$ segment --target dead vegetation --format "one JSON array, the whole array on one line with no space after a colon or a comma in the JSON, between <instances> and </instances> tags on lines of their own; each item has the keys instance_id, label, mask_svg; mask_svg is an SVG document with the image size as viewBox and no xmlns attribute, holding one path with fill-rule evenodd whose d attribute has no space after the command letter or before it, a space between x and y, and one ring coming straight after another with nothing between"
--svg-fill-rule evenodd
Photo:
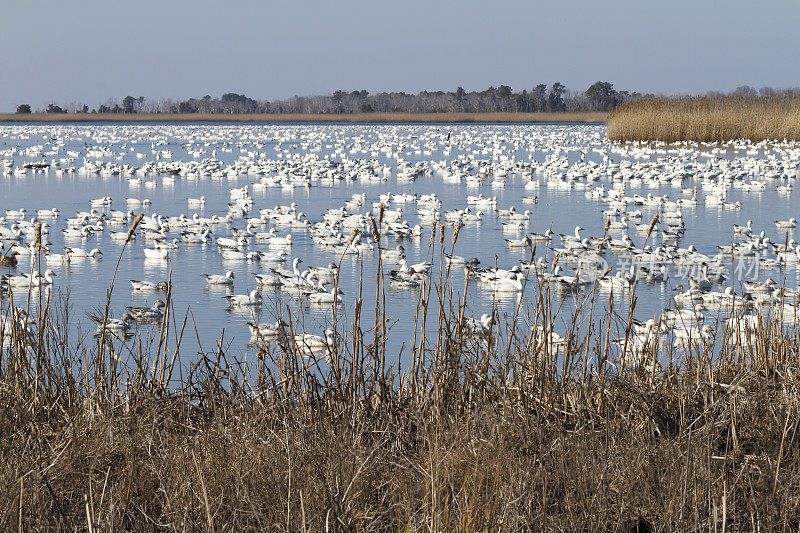
<instances>
[{"instance_id":1,"label":"dead vegetation","mask_svg":"<svg viewBox=\"0 0 800 533\"><path fill-rule=\"evenodd\" d=\"M704 97L648 98L622 104L608 115L608 138L614 141L661 141L669 143L687 141L711 143L744 139L756 142L766 140L783 141L800 141L800 101L797 97L785 96L762 97L723 96L715 98Z\"/></svg>"},{"instance_id":2,"label":"dead vegetation","mask_svg":"<svg viewBox=\"0 0 800 533\"><path fill-rule=\"evenodd\" d=\"M541 338L538 327L552 328L555 311L545 290L477 335L465 328L464 290L443 269L420 291L416 334L408 340L410 364L400 369L398 354L386 353L386 308L380 276L375 303L356 299L332 318L337 334L324 356L305 356L292 339L298 323L287 316L285 335L251 361L225 352L223 346L195 356L180 352L181 338L192 329L191 313L174 310L167 292L168 311L152 336L122 342L107 335L85 342L69 339L70 305L45 291L30 293L26 302L5 302L0 375L0 528L7 530L282 530L286 531L419 530L443 531L552 530L558 531L793 530L800 527L800 449L798 445L800 394L797 333L762 320L754 344L697 345L676 353L658 354L654 345L633 364L610 345L616 330L630 331L631 310L616 311L592 290L583 304L609 307L604 320L587 324L576 314L558 346ZM451 251L442 226L430 243L431 259Z\"/></svg>"}]
</instances>

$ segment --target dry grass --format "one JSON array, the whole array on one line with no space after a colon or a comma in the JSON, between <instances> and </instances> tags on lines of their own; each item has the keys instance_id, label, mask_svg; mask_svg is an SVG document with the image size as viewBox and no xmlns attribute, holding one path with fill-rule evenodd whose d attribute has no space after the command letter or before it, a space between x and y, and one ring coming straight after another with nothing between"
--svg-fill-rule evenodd
<instances>
[{"instance_id":1,"label":"dry grass","mask_svg":"<svg viewBox=\"0 0 800 533\"><path fill-rule=\"evenodd\" d=\"M0 122L157 122L191 122L200 121L223 122L332 122L355 123L473 123L477 122L502 123L604 123L608 113L590 112L577 112L575 113L368 113L346 114L120 114L113 113L101 114L0 114Z\"/></svg>"},{"instance_id":2,"label":"dry grass","mask_svg":"<svg viewBox=\"0 0 800 533\"><path fill-rule=\"evenodd\" d=\"M765 319L752 346L723 345L719 353L698 345L684 353L645 353L643 361L671 361L663 366L624 364L609 347L613 324L629 329L633 308L608 312L603 322L590 327L574 316L559 352L532 336L530 326L551 327L553 310L546 290L514 315L498 316L485 341L470 340L462 326L466 285L453 286L444 269L419 293L418 331L407 343L411 364L399 372L397 354L386 354L384 286L380 277L374 304L356 299L331 324L339 334L324 361L302 356L289 334L251 361L238 360L220 346L177 367L185 319L172 306L152 342L127 342L133 351L122 350L118 342L75 343L65 338L70 308L36 292L21 306L30 308L31 331L11 327L0 366L0 528L30 531L58 529L118 530L447 531L550 530L558 531L795 530L800 526L800 391L799 336ZM431 260L453 250L441 227L428 246ZM436 338L421 339L425 323L438 325ZM612 305L592 292L583 305Z\"/></svg>"},{"instance_id":3,"label":"dry grass","mask_svg":"<svg viewBox=\"0 0 800 533\"><path fill-rule=\"evenodd\" d=\"M764 140L800 140L800 99L787 97L742 97L726 96L717 98L698 97L660 98L645 99L621 105L608 115L608 138L615 141L661 141L668 142L693 141L710 143L746 139L756 142Z\"/></svg>"}]
</instances>

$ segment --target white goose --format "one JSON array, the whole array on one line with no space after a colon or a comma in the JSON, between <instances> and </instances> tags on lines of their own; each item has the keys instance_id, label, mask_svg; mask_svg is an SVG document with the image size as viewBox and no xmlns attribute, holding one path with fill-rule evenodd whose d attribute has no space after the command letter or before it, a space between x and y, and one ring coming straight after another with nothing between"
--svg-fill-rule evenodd
<instances>
[{"instance_id":1,"label":"white goose","mask_svg":"<svg viewBox=\"0 0 800 533\"><path fill-rule=\"evenodd\" d=\"M35 271L31 274L24 274L8 277L7 280L9 286L15 288L33 287L48 286L54 283L53 277L58 276L52 269L47 269L43 276L40 272Z\"/></svg>"},{"instance_id":2,"label":"white goose","mask_svg":"<svg viewBox=\"0 0 800 533\"><path fill-rule=\"evenodd\" d=\"M294 337L294 341L299 351L305 355L317 354L328 350L333 343L333 339L335 333L333 329L329 328L324 331L324 337L307 333L295 334Z\"/></svg>"},{"instance_id":3,"label":"white goose","mask_svg":"<svg viewBox=\"0 0 800 533\"><path fill-rule=\"evenodd\" d=\"M87 251L81 248L73 248L69 247L65 249L65 253L72 258L96 258L103 255L102 251L96 248L92 249L91 251Z\"/></svg>"},{"instance_id":4,"label":"white goose","mask_svg":"<svg viewBox=\"0 0 800 533\"><path fill-rule=\"evenodd\" d=\"M494 292L501 293L517 293L522 291L524 287L522 282L525 278L523 273L518 273L513 276L497 279L488 283Z\"/></svg>"},{"instance_id":5,"label":"white goose","mask_svg":"<svg viewBox=\"0 0 800 533\"><path fill-rule=\"evenodd\" d=\"M146 259L155 260L167 260L169 257L169 249L146 248L142 249Z\"/></svg>"},{"instance_id":6,"label":"white goose","mask_svg":"<svg viewBox=\"0 0 800 533\"><path fill-rule=\"evenodd\" d=\"M228 271L224 274L220 275L216 275L202 274L208 285L233 285L234 280L235 276L233 271Z\"/></svg>"},{"instance_id":7,"label":"white goose","mask_svg":"<svg viewBox=\"0 0 800 533\"><path fill-rule=\"evenodd\" d=\"M200 207L204 206L206 202L206 197L204 196L199 197L201 198L187 198L187 202L189 207Z\"/></svg>"},{"instance_id":8,"label":"white goose","mask_svg":"<svg viewBox=\"0 0 800 533\"><path fill-rule=\"evenodd\" d=\"M333 286L330 291L318 292L312 293L307 296L307 298L310 302L318 304L333 304L334 302L338 303L342 302L341 290L336 291L336 290Z\"/></svg>"},{"instance_id":9,"label":"white goose","mask_svg":"<svg viewBox=\"0 0 800 533\"><path fill-rule=\"evenodd\" d=\"M775 221L776 227L780 229L791 229L795 228L797 224L797 220L792 216L788 221L779 220Z\"/></svg>"},{"instance_id":10,"label":"white goose","mask_svg":"<svg viewBox=\"0 0 800 533\"><path fill-rule=\"evenodd\" d=\"M95 336L100 336L104 331L113 335L127 335L133 321L133 317L129 314L125 312L120 319L115 319L109 318L105 320L105 327L103 324L103 318L93 318L93 320L97 325Z\"/></svg>"},{"instance_id":11,"label":"white goose","mask_svg":"<svg viewBox=\"0 0 800 533\"><path fill-rule=\"evenodd\" d=\"M266 338L273 338L281 335L282 329L286 325L281 321L277 321L273 324L269 324L248 322L246 323L250 330L251 334L251 341L254 340Z\"/></svg>"},{"instance_id":12,"label":"white goose","mask_svg":"<svg viewBox=\"0 0 800 533\"><path fill-rule=\"evenodd\" d=\"M269 238L269 243L270 247L276 246L277 247L288 247L292 246L293 238L291 234L288 234L284 237L277 237L277 236Z\"/></svg>"},{"instance_id":13,"label":"white goose","mask_svg":"<svg viewBox=\"0 0 800 533\"><path fill-rule=\"evenodd\" d=\"M130 282L134 291L161 291L166 292L168 288L168 283L165 281L160 281L156 283L144 280L143 281L135 280L130 280Z\"/></svg>"},{"instance_id":14,"label":"white goose","mask_svg":"<svg viewBox=\"0 0 800 533\"><path fill-rule=\"evenodd\" d=\"M733 230L735 234L744 234L748 235L752 233L752 227L753 221L748 219L746 226L736 225L738 224L733 224Z\"/></svg>"},{"instance_id":15,"label":"white goose","mask_svg":"<svg viewBox=\"0 0 800 533\"><path fill-rule=\"evenodd\" d=\"M255 289L248 294L242 295L227 295L223 297L229 301L229 307L260 307L261 305L262 297L259 290Z\"/></svg>"}]
</instances>

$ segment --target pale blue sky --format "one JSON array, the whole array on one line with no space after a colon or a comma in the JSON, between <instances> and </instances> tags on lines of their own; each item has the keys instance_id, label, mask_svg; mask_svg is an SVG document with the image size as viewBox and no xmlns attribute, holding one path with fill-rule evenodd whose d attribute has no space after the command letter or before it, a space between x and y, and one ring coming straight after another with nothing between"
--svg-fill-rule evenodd
<instances>
[{"instance_id":1,"label":"pale blue sky","mask_svg":"<svg viewBox=\"0 0 800 533\"><path fill-rule=\"evenodd\" d=\"M40 108L49 102L83 101L93 107L112 97L119 99L128 94L158 99L238 92L262 100L354 89L418 91L424 89L454 90L459 84L469 91L507 83L517 91L541 83L564 82L570 89L583 89L595 81L606 80L623 89L669 93L732 89L740 85L787 87L800 85L799 2L792 0L763 1L717 0L628 1L624 0L472 1L405 0L401 1L333 0L253 1L237 0L0 0L3 23L0 33L0 111L10 111L23 101Z\"/></svg>"}]
</instances>

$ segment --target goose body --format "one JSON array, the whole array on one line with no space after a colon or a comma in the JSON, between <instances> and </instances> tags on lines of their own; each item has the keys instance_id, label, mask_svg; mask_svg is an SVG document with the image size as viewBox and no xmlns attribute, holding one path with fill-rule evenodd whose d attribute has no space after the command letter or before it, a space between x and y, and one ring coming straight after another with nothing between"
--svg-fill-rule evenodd
<instances>
[{"instance_id":1,"label":"goose body","mask_svg":"<svg viewBox=\"0 0 800 533\"><path fill-rule=\"evenodd\" d=\"M130 282L134 291L161 291L166 292L168 288L168 283L165 281L154 282L148 281L130 280Z\"/></svg>"},{"instance_id":2,"label":"goose body","mask_svg":"<svg viewBox=\"0 0 800 533\"><path fill-rule=\"evenodd\" d=\"M87 251L85 249L68 247L69 248L65 248L65 253L72 258L96 258L103 255L101 251L97 248Z\"/></svg>"},{"instance_id":3,"label":"goose body","mask_svg":"<svg viewBox=\"0 0 800 533\"><path fill-rule=\"evenodd\" d=\"M164 312L163 310L166 306L165 301L159 300L149 307L145 306L131 306L127 307L128 314L135 320L141 322L151 322L161 320L163 317Z\"/></svg>"},{"instance_id":4,"label":"goose body","mask_svg":"<svg viewBox=\"0 0 800 533\"><path fill-rule=\"evenodd\" d=\"M778 229L791 229L795 228L797 224L797 220L793 217L788 220L775 220L775 224Z\"/></svg>"},{"instance_id":5,"label":"goose body","mask_svg":"<svg viewBox=\"0 0 800 533\"><path fill-rule=\"evenodd\" d=\"M257 290L252 290L249 294L241 295L227 295L223 297L228 300L229 307L260 307L262 299L260 292Z\"/></svg>"},{"instance_id":6,"label":"goose body","mask_svg":"<svg viewBox=\"0 0 800 533\"><path fill-rule=\"evenodd\" d=\"M17 257L20 253L16 251L10 251L0 257L0 267L14 267L18 265Z\"/></svg>"},{"instance_id":7,"label":"goose body","mask_svg":"<svg viewBox=\"0 0 800 533\"><path fill-rule=\"evenodd\" d=\"M229 271L224 274L220 275L216 275L202 274L208 285L233 285L235 277L234 272Z\"/></svg>"},{"instance_id":8,"label":"goose body","mask_svg":"<svg viewBox=\"0 0 800 533\"><path fill-rule=\"evenodd\" d=\"M155 260L165 260L169 258L169 249L147 248L142 249L146 259Z\"/></svg>"},{"instance_id":9,"label":"goose body","mask_svg":"<svg viewBox=\"0 0 800 533\"><path fill-rule=\"evenodd\" d=\"M277 337L281 335L282 329L286 327L281 321L277 321L273 324L268 324L248 322L245 324L249 327L251 334L251 340L267 339ZM289 331L287 327L285 331Z\"/></svg>"},{"instance_id":10,"label":"goose body","mask_svg":"<svg viewBox=\"0 0 800 533\"><path fill-rule=\"evenodd\" d=\"M342 298L340 294L336 293L333 288L328 292L319 292L313 293L308 295L307 298L310 302L320 304L332 304L335 302L339 303L342 302Z\"/></svg>"},{"instance_id":11,"label":"goose body","mask_svg":"<svg viewBox=\"0 0 800 533\"><path fill-rule=\"evenodd\" d=\"M95 336L100 336L104 331L115 336L127 336L134 318L130 315L126 313L119 319L115 319L109 318L104 322L102 318L95 318L93 319L97 325Z\"/></svg>"}]
</instances>

